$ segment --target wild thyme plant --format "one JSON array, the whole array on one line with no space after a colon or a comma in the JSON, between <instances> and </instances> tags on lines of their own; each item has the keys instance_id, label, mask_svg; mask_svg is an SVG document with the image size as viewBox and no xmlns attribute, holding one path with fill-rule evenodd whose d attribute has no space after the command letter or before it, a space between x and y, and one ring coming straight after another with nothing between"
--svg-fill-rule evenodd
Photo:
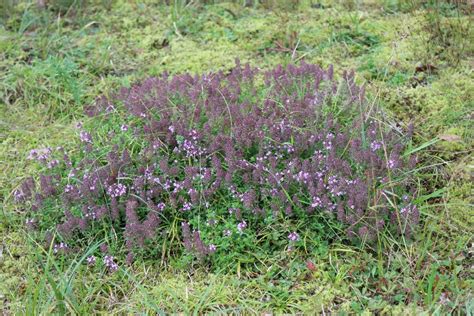
<instances>
[{"instance_id":1,"label":"wild thyme plant","mask_svg":"<svg viewBox=\"0 0 474 316\"><path fill-rule=\"evenodd\" d=\"M32 178L26 180L15 193L16 199L29 205L28 227L46 236L47 245L51 244L51 237L56 231L61 243L54 245L56 252L65 252L87 246L88 241L112 235L128 249L127 261L131 263L138 254L164 258L185 252L203 260L219 253L243 252L242 247L258 247L264 244L278 248L298 246L305 229L317 222L321 239L373 240L381 230L409 236L419 220L419 213L413 202L416 192L409 175L417 159L404 154L412 132L401 132L390 125L379 110L366 102L363 88L354 83L354 72L344 73L341 80L335 80L332 66L325 70L312 64L291 65L264 72L238 62L230 73L219 72L196 76L185 74L171 77L166 74L121 90L111 97L101 96L93 105L86 108L86 114L92 118L85 126L78 124L79 153L70 158L61 148L54 150L49 148L32 151L30 156L46 166L37 186ZM270 226L280 227L282 222L297 223L281 234L283 241L261 233ZM102 248L104 265L113 272L118 267L106 244ZM245 240L249 236L259 236L260 245ZM345 229L345 236L334 230L335 226ZM87 263L94 265L96 258L92 255Z\"/></svg>"}]
</instances>

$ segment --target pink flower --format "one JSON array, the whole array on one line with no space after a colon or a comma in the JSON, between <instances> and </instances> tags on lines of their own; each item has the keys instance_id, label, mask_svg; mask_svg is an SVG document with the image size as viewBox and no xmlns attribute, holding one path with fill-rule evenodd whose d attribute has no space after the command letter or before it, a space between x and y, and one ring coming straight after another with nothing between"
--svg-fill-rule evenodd
<instances>
[{"instance_id":1,"label":"pink flower","mask_svg":"<svg viewBox=\"0 0 474 316\"><path fill-rule=\"evenodd\" d=\"M88 256L86 260L88 265L95 265L96 261L96 257L94 256Z\"/></svg>"},{"instance_id":2,"label":"pink flower","mask_svg":"<svg viewBox=\"0 0 474 316\"><path fill-rule=\"evenodd\" d=\"M240 222L237 226L237 228L241 233L247 226L247 225L246 221L244 221Z\"/></svg>"},{"instance_id":3,"label":"pink flower","mask_svg":"<svg viewBox=\"0 0 474 316\"><path fill-rule=\"evenodd\" d=\"M108 187L107 191L110 196L113 197L118 197L122 196L126 194L127 189L125 185L118 183L120 184L114 184Z\"/></svg>"},{"instance_id":4,"label":"pink flower","mask_svg":"<svg viewBox=\"0 0 474 316\"><path fill-rule=\"evenodd\" d=\"M81 131L80 134L80 140L85 143L92 143L92 138L91 134L85 131Z\"/></svg>"},{"instance_id":5,"label":"pink flower","mask_svg":"<svg viewBox=\"0 0 474 316\"><path fill-rule=\"evenodd\" d=\"M217 248L216 245L212 244L210 245L209 246L209 250L211 253L215 252Z\"/></svg>"},{"instance_id":6,"label":"pink flower","mask_svg":"<svg viewBox=\"0 0 474 316\"><path fill-rule=\"evenodd\" d=\"M182 210L185 211L190 211L192 207L192 204L188 202L185 202L183 205L183 206Z\"/></svg>"},{"instance_id":7,"label":"pink flower","mask_svg":"<svg viewBox=\"0 0 474 316\"><path fill-rule=\"evenodd\" d=\"M298 241L299 239L299 235L295 232L293 232L289 234L288 237L289 240L295 242L293 241Z\"/></svg>"},{"instance_id":8,"label":"pink flower","mask_svg":"<svg viewBox=\"0 0 474 316\"><path fill-rule=\"evenodd\" d=\"M118 270L118 264L114 262L114 257L109 255L106 255L103 260L105 266L107 267L110 272L114 272Z\"/></svg>"}]
</instances>

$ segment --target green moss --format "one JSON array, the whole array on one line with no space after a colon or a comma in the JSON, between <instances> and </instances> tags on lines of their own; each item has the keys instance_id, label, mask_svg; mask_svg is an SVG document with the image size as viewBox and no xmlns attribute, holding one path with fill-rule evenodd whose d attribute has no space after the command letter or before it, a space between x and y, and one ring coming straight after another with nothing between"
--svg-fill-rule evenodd
<instances>
[{"instance_id":1,"label":"green moss","mask_svg":"<svg viewBox=\"0 0 474 316\"><path fill-rule=\"evenodd\" d=\"M5 311L9 309L10 304L15 303L14 301L19 291L21 291L25 284L25 275L28 264L27 252L23 242L22 233L18 231L14 232L2 232L3 240L2 244L0 246L0 306L1 310Z\"/></svg>"},{"instance_id":2,"label":"green moss","mask_svg":"<svg viewBox=\"0 0 474 316\"><path fill-rule=\"evenodd\" d=\"M0 135L5 135L0 146L0 161L2 161L2 171L0 174L0 192L3 196L4 208L9 209L17 206L12 203L12 192L21 182L27 176L37 174L39 166L27 160L28 152L33 149L48 147L54 148L61 146L70 149L75 142L76 132L72 123L67 123L57 122L53 124L49 123L49 118L45 115L38 115L38 109L32 108L22 111L15 111L5 106L0 105L0 114L4 119L0 128Z\"/></svg>"},{"instance_id":3,"label":"green moss","mask_svg":"<svg viewBox=\"0 0 474 316\"><path fill-rule=\"evenodd\" d=\"M237 48L233 45L227 42L215 43L212 46L208 45L203 45L188 39L184 38L179 40L173 40L170 44L170 48L166 51L162 52L158 62L151 67L150 74L158 74L166 70L172 73L177 73L190 72L195 74L224 69L232 69L235 65L235 59L239 57L243 60L246 60L245 55Z\"/></svg>"},{"instance_id":4,"label":"green moss","mask_svg":"<svg viewBox=\"0 0 474 316\"><path fill-rule=\"evenodd\" d=\"M413 87L408 86L402 87L396 90L387 88L383 92L383 98L391 109L406 120L415 120L417 130L432 137L439 136L446 139L438 143L438 147L442 150L446 151L446 154L453 154L453 151L465 151L472 147L473 133L473 125L471 116L474 109L474 97L473 93L474 89L474 82L470 73L453 73L449 72L441 72L437 78L433 78L433 82Z\"/></svg>"},{"instance_id":5,"label":"green moss","mask_svg":"<svg viewBox=\"0 0 474 316\"><path fill-rule=\"evenodd\" d=\"M460 161L452 167L451 181L450 181L446 195L446 198L448 202L447 209L448 215L447 213L448 219L454 222L460 234L465 234L465 232L469 232L474 233L474 219L472 215L472 206L474 202L472 198L473 186L472 177L474 162L474 158L472 156Z\"/></svg>"}]
</instances>

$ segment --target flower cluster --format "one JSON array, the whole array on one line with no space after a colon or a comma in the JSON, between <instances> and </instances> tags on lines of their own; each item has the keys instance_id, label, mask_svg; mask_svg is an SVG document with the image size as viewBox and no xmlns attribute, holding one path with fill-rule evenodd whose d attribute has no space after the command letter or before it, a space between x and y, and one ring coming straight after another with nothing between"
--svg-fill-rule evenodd
<instances>
[{"instance_id":1,"label":"flower cluster","mask_svg":"<svg viewBox=\"0 0 474 316\"><path fill-rule=\"evenodd\" d=\"M114 260L115 260L113 256L107 255L104 256L103 262L105 266L110 272L114 272L118 270L119 266L118 265ZM95 263L95 258L93 260Z\"/></svg>"},{"instance_id":2,"label":"flower cluster","mask_svg":"<svg viewBox=\"0 0 474 316\"><path fill-rule=\"evenodd\" d=\"M91 266L95 265L96 261L96 257L94 256L90 256L86 258L87 264Z\"/></svg>"},{"instance_id":3,"label":"flower cluster","mask_svg":"<svg viewBox=\"0 0 474 316\"><path fill-rule=\"evenodd\" d=\"M55 244L53 247L53 253L57 254L58 253L64 253L68 251L69 249L68 245L66 243L62 242L58 243L60 244Z\"/></svg>"},{"instance_id":4,"label":"flower cluster","mask_svg":"<svg viewBox=\"0 0 474 316\"><path fill-rule=\"evenodd\" d=\"M30 152L27 158L28 159L37 161L45 165L49 168L47 169L52 169L59 165L60 161L57 159L53 159L53 154L63 152L64 149L62 147L58 147L54 150L50 147L46 147L48 148L32 149ZM64 154L64 161L67 163L65 164L69 163L68 156Z\"/></svg>"},{"instance_id":5,"label":"flower cluster","mask_svg":"<svg viewBox=\"0 0 474 316\"><path fill-rule=\"evenodd\" d=\"M293 232L288 235L288 239L293 242L295 242L299 240L299 236L298 233L294 232Z\"/></svg>"},{"instance_id":6,"label":"flower cluster","mask_svg":"<svg viewBox=\"0 0 474 316\"><path fill-rule=\"evenodd\" d=\"M52 148L48 147L48 148L35 149L31 150L29 155L27 158L27 159L40 161L43 162L48 160L49 159L52 152Z\"/></svg>"},{"instance_id":7,"label":"flower cluster","mask_svg":"<svg viewBox=\"0 0 474 316\"><path fill-rule=\"evenodd\" d=\"M107 193L112 197L118 197L122 196L126 194L126 186L120 183L118 184L114 184L108 187L107 189Z\"/></svg>"},{"instance_id":8,"label":"flower cluster","mask_svg":"<svg viewBox=\"0 0 474 316\"><path fill-rule=\"evenodd\" d=\"M214 244L205 245L199 230L191 231L188 221L198 215L206 217L208 209L225 200L228 206L221 215L235 220L237 231L242 232L258 224L262 219L280 214L294 219L300 214L322 214L345 225L348 238L373 238L379 230L388 229L408 235L418 222L419 214L412 202L416 192L407 174L417 161L403 154L409 137L385 122L382 112L367 109L363 88L355 83L353 72L343 72L341 80L335 80L332 66L326 70L312 64L291 65L264 72L238 63L230 73L219 72L196 76L186 74L169 77L166 73L121 90L109 98L101 97L91 106L86 108L86 113L100 120L116 121L122 110L130 120L119 123L121 132L133 130L134 141L126 142L110 133L109 137L95 137L81 126L80 137L84 158L73 165L65 155L66 174L52 170L40 177L40 188L36 188L33 180L29 179L14 193L18 201L33 200L33 211L41 208L45 199L60 195L65 213L56 229L67 239L95 228L97 220L120 228L132 259L134 249L146 247L147 241L164 238L167 225L178 220L182 222L181 235L185 249L202 258L218 249ZM48 159L49 150L32 152L31 157ZM298 232L292 232L287 238L294 243L299 239ZM113 259L108 258L106 265L113 271ZM104 148L109 148L108 156L103 155ZM224 236L230 236L232 232L225 229ZM401 199L404 195L412 198Z\"/></svg>"},{"instance_id":9,"label":"flower cluster","mask_svg":"<svg viewBox=\"0 0 474 316\"><path fill-rule=\"evenodd\" d=\"M243 222L238 223L237 227L238 231L242 233L243 231L247 226L247 225L246 221L241 221Z\"/></svg>"}]
</instances>

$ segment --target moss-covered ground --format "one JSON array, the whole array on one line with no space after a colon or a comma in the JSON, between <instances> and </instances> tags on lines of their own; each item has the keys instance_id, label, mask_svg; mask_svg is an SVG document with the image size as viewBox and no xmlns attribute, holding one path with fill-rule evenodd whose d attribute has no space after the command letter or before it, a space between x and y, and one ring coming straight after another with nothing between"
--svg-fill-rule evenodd
<instances>
[{"instance_id":1,"label":"moss-covered ground","mask_svg":"<svg viewBox=\"0 0 474 316\"><path fill-rule=\"evenodd\" d=\"M50 1L47 8L38 8L36 2L4 0L0 7L0 204L2 208L0 215L0 309L5 314L40 314L63 313L88 314L95 312L126 314L177 312L199 314L209 312L236 313L385 313L389 314L452 313L463 314L474 311L473 287L474 217L472 196L474 93L472 7L436 1L316 1L294 5L289 1L266 1L246 7L240 3L207 3L175 1L170 5L149 0L135 1ZM384 245L382 251L336 244L312 259L316 268L308 269L306 262L295 260L283 264L280 257L259 274L239 269L228 274L210 273L204 268L189 270L170 267L164 268L152 262L136 263L129 269L113 275L90 272L81 265L57 260L40 251L24 231L25 210L13 203L12 193L26 176L38 172L26 158L30 150L44 146L73 148L76 141L75 123L84 119L82 109L98 96L164 71L171 73L225 71L234 67L236 58L264 69L279 64L297 63L302 60L324 66L333 64L339 76L344 69L355 69L359 83L365 83L371 101L382 105L400 122L414 121L417 143L423 146L420 183L428 193L422 211L423 223L413 240L402 245L394 240Z\"/></svg>"}]
</instances>

